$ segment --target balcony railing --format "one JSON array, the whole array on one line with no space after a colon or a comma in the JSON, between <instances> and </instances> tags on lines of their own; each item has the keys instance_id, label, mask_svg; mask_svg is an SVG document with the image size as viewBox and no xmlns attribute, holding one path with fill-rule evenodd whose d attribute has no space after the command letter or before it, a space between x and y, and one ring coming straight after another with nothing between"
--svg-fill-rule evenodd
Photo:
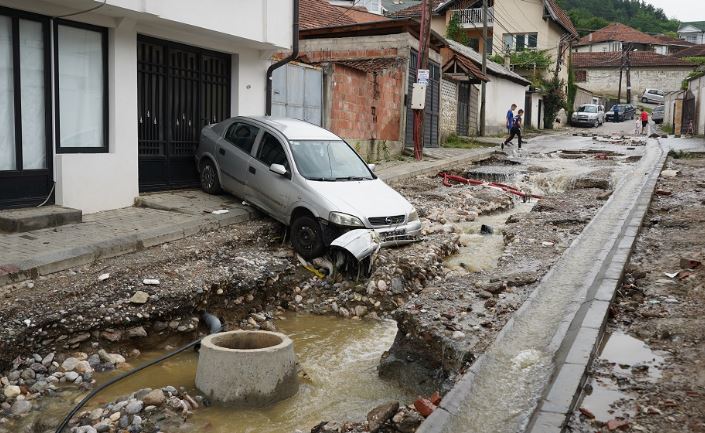
<instances>
[{"instance_id":1,"label":"balcony railing","mask_svg":"<svg viewBox=\"0 0 705 433\"><path fill-rule=\"evenodd\" d=\"M483 12L482 8L474 8L472 9L464 9L452 10L452 13L458 17L459 22L462 27L482 27L483 23ZM493 7L488 7L487 22L488 26L493 26Z\"/></svg>"}]
</instances>

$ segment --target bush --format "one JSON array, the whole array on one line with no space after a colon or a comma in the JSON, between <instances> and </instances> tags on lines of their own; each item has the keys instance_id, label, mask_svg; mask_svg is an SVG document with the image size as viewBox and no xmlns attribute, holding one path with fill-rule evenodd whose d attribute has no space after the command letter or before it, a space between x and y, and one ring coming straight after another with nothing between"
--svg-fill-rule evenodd
<instances>
[{"instance_id":1,"label":"bush","mask_svg":"<svg viewBox=\"0 0 705 433\"><path fill-rule=\"evenodd\" d=\"M543 95L544 109L544 128L549 129L553 129L554 122L557 115L561 108L566 108L566 96L564 90L563 90L565 83L556 76L549 80L544 80L542 86L544 91Z\"/></svg>"}]
</instances>

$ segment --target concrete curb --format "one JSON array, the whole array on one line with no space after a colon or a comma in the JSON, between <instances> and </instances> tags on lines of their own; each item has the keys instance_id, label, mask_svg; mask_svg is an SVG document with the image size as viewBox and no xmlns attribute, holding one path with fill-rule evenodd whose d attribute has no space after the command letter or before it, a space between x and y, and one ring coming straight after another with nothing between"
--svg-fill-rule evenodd
<instances>
[{"instance_id":1,"label":"concrete curb","mask_svg":"<svg viewBox=\"0 0 705 433\"><path fill-rule=\"evenodd\" d=\"M529 433L559 433L563 432L569 419L582 397L582 389L587 379L587 369L597 354L604 331L611 303L621 280L622 274L631 254L640 227L648 209L657 182L668 156L667 151L661 146L661 154L654 170L645 181L640 192L623 224L620 237L615 239L609 252L606 256L600 273L585 294L584 299L574 313L567 327L554 335L554 343L559 346L555 361L555 368L551 383L545 389L542 398L525 431Z\"/></svg>"},{"instance_id":2,"label":"concrete curb","mask_svg":"<svg viewBox=\"0 0 705 433\"><path fill-rule=\"evenodd\" d=\"M254 209L235 209L228 213L217 215L196 215L187 221L167 226L124 235L113 238L49 253L11 264L3 264L0 268L0 286L15 283L90 263L100 259L104 259L138 251L146 248L181 239L202 232L212 230L247 221L256 218L258 214ZM398 181L421 175L434 174L440 170L459 167L489 157L495 149L484 149L469 155L464 155L459 157L433 161L425 161L415 168L396 173L403 166L391 167L388 173L381 172L377 175L386 182ZM149 206L157 209L185 214L183 209L149 204ZM134 200L137 206L145 206L147 201L138 199Z\"/></svg>"},{"instance_id":3,"label":"concrete curb","mask_svg":"<svg viewBox=\"0 0 705 433\"><path fill-rule=\"evenodd\" d=\"M631 242L635 239L638 226L634 227L635 221L631 216L635 213L639 213L638 225L645 213L657 179L661 170L655 170L642 185L639 199L631 206L629 215L620 220L620 231L609 239L599 261L581 285L586 288L580 299L585 297L601 276L606 280L614 282L613 294L632 245L625 243L627 230L632 235ZM564 423L587 365L563 363L557 363L548 392L544 391L544 397L525 431L533 433L547 433L560 432ZM464 400L471 394L474 383L474 378L488 360L483 352L463 377L443 399L438 410L434 411L420 426L416 433L439 433L447 431L447 421L460 410ZM549 345L549 350L556 352L561 349L576 316L586 305L593 306L591 301L575 301L567 308L567 312L557 329ZM529 308L539 294L539 287L533 291L500 331L494 341L502 339L512 328L516 318ZM597 321L600 313L606 314L609 303L603 300L598 300L590 317ZM577 347L570 354L570 360L582 363L582 359L588 358L585 347ZM586 226L563 254L569 253L583 238L587 230ZM599 332L587 330L581 334L581 341L589 341L590 336L598 337ZM603 299L609 296L610 287L597 286L597 291ZM655 167L662 167L667 155L661 147L662 154ZM613 194L588 225L592 224L613 198ZM555 268L551 268L541 281L546 280L554 274ZM616 260L623 260L622 266L616 266ZM610 263L609 258L615 259L615 266ZM547 395L551 398L546 405Z\"/></svg>"}]
</instances>

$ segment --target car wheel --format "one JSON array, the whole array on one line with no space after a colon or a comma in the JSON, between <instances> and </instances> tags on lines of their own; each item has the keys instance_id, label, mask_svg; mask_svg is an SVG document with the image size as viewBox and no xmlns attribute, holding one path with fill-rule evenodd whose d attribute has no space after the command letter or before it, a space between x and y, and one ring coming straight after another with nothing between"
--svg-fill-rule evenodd
<instances>
[{"instance_id":1,"label":"car wheel","mask_svg":"<svg viewBox=\"0 0 705 433\"><path fill-rule=\"evenodd\" d=\"M644 97L642 97L641 100L643 103L647 103L648 101L648 99Z\"/></svg>"},{"instance_id":2,"label":"car wheel","mask_svg":"<svg viewBox=\"0 0 705 433\"><path fill-rule=\"evenodd\" d=\"M213 162L207 159L203 164L201 170L200 177L201 187L204 192L211 194L218 194L221 192L221 188L218 177L217 171Z\"/></svg>"},{"instance_id":3,"label":"car wheel","mask_svg":"<svg viewBox=\"0 0 705 433\"><path fill-rule=\"evenodd\" d=\"M599 126L599 121L597 118L594 122L593 126L596 128Z\"/></svg>"},{"instance_id":4,"label":"car wheel","mask_svg":"<svg viewBox=\"0 0 705 433\"><path fill-rule=\"evenodd\" d=\"M323 254L325 247L323 240L321 226L313 217L307 215L303 215L294 220L290 227L291 237L291 242L293 247L296 252L306 259L310 259L318 257Z\"/></svg>"}]
</instances>

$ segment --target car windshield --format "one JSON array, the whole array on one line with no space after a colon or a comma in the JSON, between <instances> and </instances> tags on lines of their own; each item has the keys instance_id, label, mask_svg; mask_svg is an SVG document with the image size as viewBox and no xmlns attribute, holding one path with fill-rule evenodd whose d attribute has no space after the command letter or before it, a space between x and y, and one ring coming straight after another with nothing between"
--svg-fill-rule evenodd
<instances>
[{"instance_id":1,"label":"car windshield","mask_svg":"<svg viewBox=\"0 0 705 433\"><path fill-rule=\"evenodd\" d=\"M374 178L367 166L347 143L343 141L291 141L291 148L298 172L307 180L326 181L339 181L370 180Z\"/></svg>"},{"instance_id":2,"label":"car windshield","mask_svg":"<svg viewBox=\"0 0 705 433\"><path fill-rule=\"evenodd\" d=\"M597 107L593 105L583 105L585 106L580 106L578 109L579 112L594 113L598 112L597 111Z\"/></svg>"}]
</instances>

